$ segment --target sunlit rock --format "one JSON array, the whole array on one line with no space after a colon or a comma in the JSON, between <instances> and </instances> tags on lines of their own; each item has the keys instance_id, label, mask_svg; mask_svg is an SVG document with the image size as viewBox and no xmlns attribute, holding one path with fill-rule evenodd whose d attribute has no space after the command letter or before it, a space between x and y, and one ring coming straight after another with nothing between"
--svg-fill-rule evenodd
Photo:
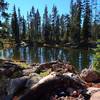
<instances>
[{"instance_id":1,"label":"sunlit rock","mask_svg":"<svg viewBox=\"0 0 100 100\"><path fill-rule=\"evenodd\" d=\"M83 79L87 82L89 82L100 81L100 76L92 69L83 69L80 75L82 79Z\"/></svg>"}]
</instances>

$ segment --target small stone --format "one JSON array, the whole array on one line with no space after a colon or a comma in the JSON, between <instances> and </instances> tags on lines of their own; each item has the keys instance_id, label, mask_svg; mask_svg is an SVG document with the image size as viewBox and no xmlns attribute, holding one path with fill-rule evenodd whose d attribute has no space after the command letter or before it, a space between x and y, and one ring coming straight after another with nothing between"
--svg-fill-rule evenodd
<instances>
[{"instance_id":1,"label":"small stone","mask_svg":"<svg viewBox=\"0 0 100 100\"><path fill-rule=\"evenodd\" d=\"M90 100L100 100L100 91L99 91L95 93L91 96Z\"/></svg>"},{"instance_id":2,"label":"small stone","mask_svg":"<svg viewBox=\"0 0 100 100\"><path fill-rule=\"evenodd\" d=\"M29 74L33 73L33 69L24 69L22 72L24 76L28 76Z\"/></svg>"},{"instance_id":3,"label":"small stone","mask_svg":"<svg viewBox=\"0 0 100 100\"><path fill-rule=\"evenodd\" d=\"M87 94L92 94L97 91L100 91L100 88L93 87L89 87L88 89L87 87Z\"/></svg>"},{"instance_id":4,"label":"small stone","mask_svg":"<svg viewBox=\"0 0 100 100\"><path fill-rule=\"evenodd\" d=\"M74 97L78 97L79 95L80 94L76 91L73 91L72 96Z\"/></svg>"}]
</instances>

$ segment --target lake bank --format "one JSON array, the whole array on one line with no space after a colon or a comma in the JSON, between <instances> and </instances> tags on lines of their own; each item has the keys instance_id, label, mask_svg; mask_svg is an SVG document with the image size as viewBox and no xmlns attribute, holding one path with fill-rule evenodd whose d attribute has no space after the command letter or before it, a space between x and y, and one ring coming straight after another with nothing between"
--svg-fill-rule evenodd
<instances>
[{"instance_id":1,"label":"lake bank","mask_svg":"<svg viewBox=\"0 0 100 100\"><path fill-rule=\"evenodd\" d=\"M61 41L57 43L55 42L57 41L52 41L49 43L47 43L43 41L37 41L31 42L28 40L22 41L19 43L14 43L16 42L12 39L2 39L1 37L0 42L0 47L5 48L13 47L18 46L36 46L45 47L49 47L53 48L51 47L56 48L77 48L75 49L80 48L96 48L96 47L98 43L96 41L90 40L92 41L88 40L90 41L85 41L81 40L79 43L75 42L61 42Z\"/></svg>"}]
</instances>

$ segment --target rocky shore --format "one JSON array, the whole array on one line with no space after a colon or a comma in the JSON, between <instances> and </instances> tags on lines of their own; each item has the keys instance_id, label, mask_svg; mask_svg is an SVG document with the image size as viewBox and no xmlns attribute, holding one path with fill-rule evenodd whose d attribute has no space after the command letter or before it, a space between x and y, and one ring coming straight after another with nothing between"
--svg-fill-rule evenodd
<instances>
[{"instance_id":1,"label":"rocky shore","mask_svg":"<svg viewBox=\"0 0 100 100\"><path fill-rule=\"evenodd\" d=\"M77 72L74 66L69 63L65 63L61 61L54 61L41 64L37 64L25 65L24 62L17 62L5 60L0 60L0 100L100 100L100 74L99 74L92 69L83 69L81 73Z\"/></svg>"}]
</instances>

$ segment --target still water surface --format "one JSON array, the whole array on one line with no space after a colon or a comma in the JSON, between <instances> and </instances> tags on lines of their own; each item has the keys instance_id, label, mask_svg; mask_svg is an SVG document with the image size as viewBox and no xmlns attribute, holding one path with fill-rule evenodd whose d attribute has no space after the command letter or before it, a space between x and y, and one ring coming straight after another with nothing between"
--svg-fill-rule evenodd
<instances>
[{"instance_id":1,"label":"still water surface","mask_svg":"<svg viewBox=\"0 0 100 100\"><path fill-rule=\"evenodd\" d=\"M55 48L39 47L18 47L14 48L9 48L4 50L0 50L0 58L4 58L8 59L19 60L25 61L30 64L33 63L42 63L55 60L60 59L66 62L66 61L70 61L72 65L73 64L78 70L81 70L86 67L90 65L91 63L92 65L93 59L93 54L92 50L88 49L71 49Z\"/></svg>"}]
</instances>

